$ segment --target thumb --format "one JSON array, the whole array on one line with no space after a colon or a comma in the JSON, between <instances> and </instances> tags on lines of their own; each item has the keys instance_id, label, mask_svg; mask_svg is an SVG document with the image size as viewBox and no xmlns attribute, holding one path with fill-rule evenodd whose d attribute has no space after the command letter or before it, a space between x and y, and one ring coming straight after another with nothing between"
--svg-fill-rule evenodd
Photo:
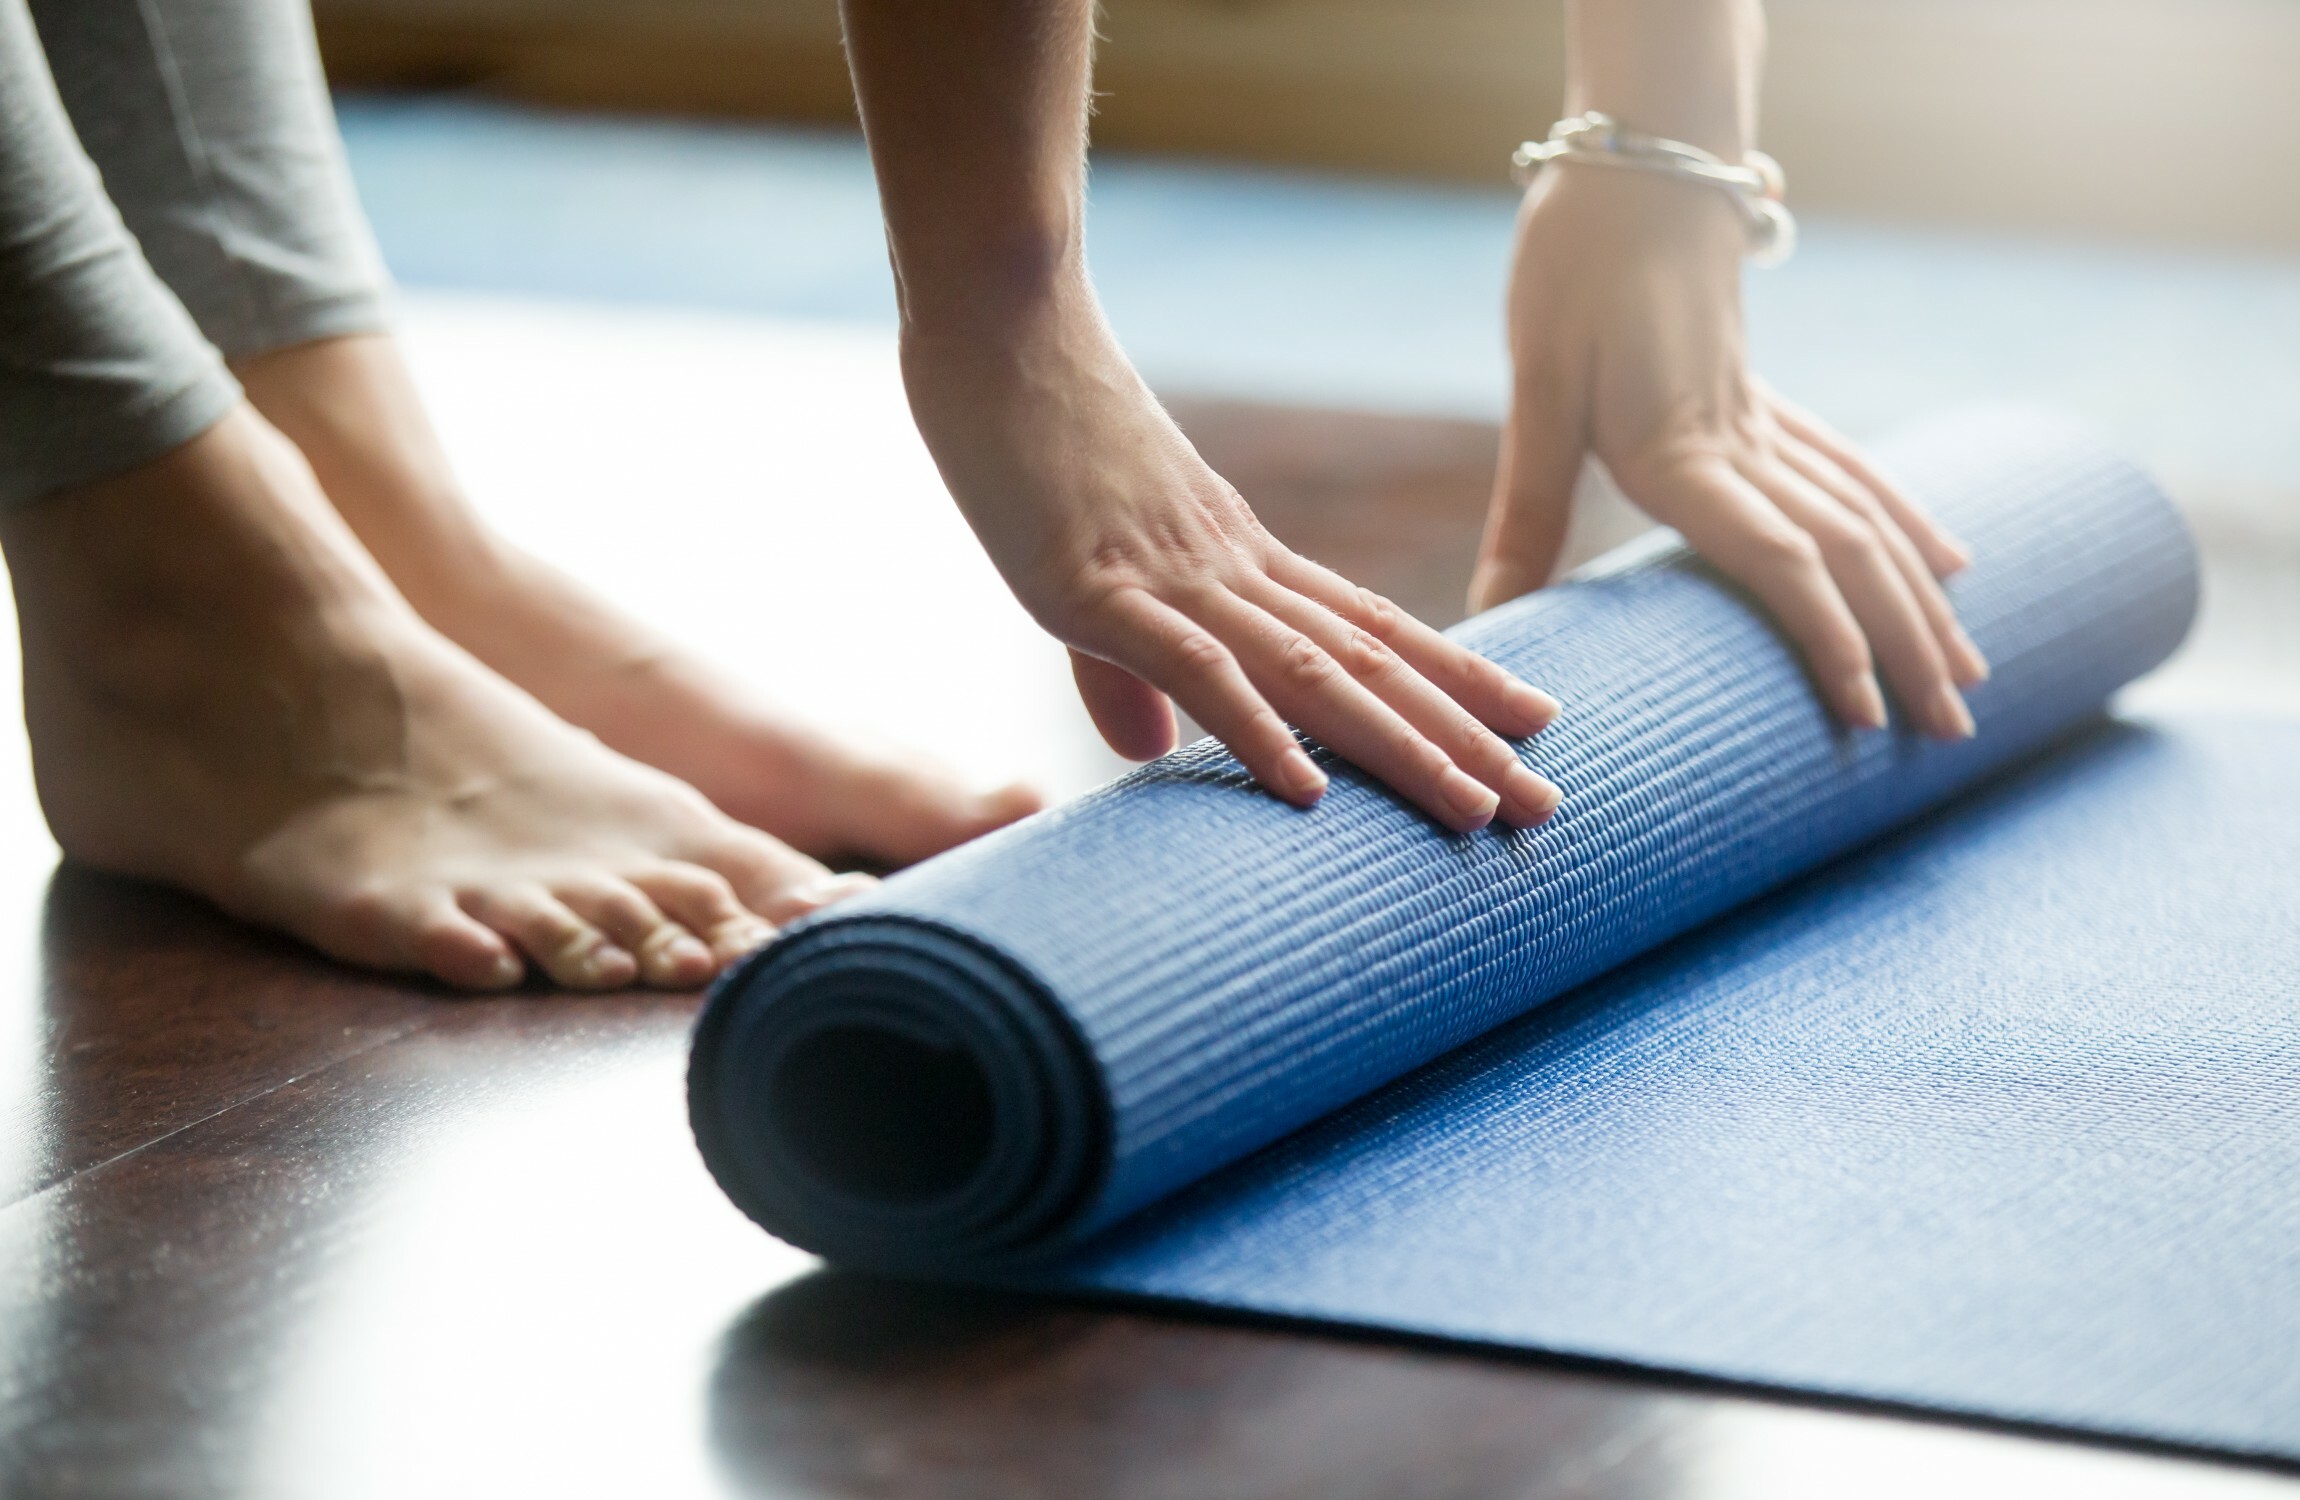
<instances>
[{"instance_id":1,"label":"thumb","mask_svg":"<svg viewBox=\"0 0 2300 1500\"><path fill-rule=\"evenodd\" d=\"M1172 706L1165 694L1125 669L1072 648L1070 656L1074 679L1090 717L1113 751L1133 761L1149 760L1173 749L1178 731Z\"/></svg>"},{"instance_id":2,"label":"thumb","mask_svg":"<svg viewBox=\"0 0 2300 1500\"><path fill-rule=\"evenodd\" d=\"M1562 550L1585 449L1585 407L1579 382L1530 382L1521 377L1514 387L1512 409L1503 431L1494 493L1468 603L1474 614L1541 587L1549 580Z\"/></svg>"}]
</instances>

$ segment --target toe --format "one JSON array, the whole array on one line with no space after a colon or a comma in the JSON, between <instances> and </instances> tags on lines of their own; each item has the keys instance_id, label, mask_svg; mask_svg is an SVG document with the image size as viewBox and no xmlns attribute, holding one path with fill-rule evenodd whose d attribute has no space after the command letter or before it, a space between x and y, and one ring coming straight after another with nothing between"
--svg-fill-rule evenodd
<instances>
[{"instance_id":1,"label":"toe","mask_svg":"<svg viewBox=\"0 0 2300 1500\"><path fill-rule=\"evenodd\" d=\"M1034 788L1018 783L985 793L968 790L942 770L904 765L883 769L865 789L858 806L857 852L895 867L910 864L966 842L1042 809L1045 800Z\"/></svg>"},{"instance_id":2,"label":"toe","mask_svg":"<svg viewBox=\"0 0 2300 1500\"><path fill-rule=\"evenodd\" d=\"M574 913L601 931L611 942L636 958L639 975L647 984L662 988L691 988L707 982L719 967L708 947L679 922L668 917L645 893L626 881L602 876L558 884L553 893Z\"/></svg>"},{"instance_id":3,"label":"toe","mask_svg":"<svg viewBox=\"0 0 2300 1500\"><path fill-rule=\"evenodd\" d=\"M470 915L518 945L555 983L571 989L602 990L629 986L639 975L637 959L541 886L516 886L505 889L481 888L462 894L459 905Z\"/></svg>"},{"instance_id":4,"label":"toe","mask_svg":"<svg viewBox=\"0 0 2300 1500\"><path fill-rule=\"evenodd\" d=\"M880 884L875 877L857 872L831 874L826 872L824 877L785 893L779 903L770 903L770 913L778 923L788 923L812 912L873 890Z\"/></svg>"},{"instance_id":5,"label":"toe","mask_svg":"<svg viewBox=\"0 0 2300 1500\"><path fill-rule=\"evenodd\" d=\"M764 919L744 907L727 878L712 870L689 864L666 863L654 869L635 873L631 880L665 912L707 943L715 967L724 967L770 939L776 929Z\"/></svg>"},{"instance_id":6,"label":"toe","mask_svg":"<svg viewBox=\"0 0 2300 1500\"><path fill-rule=\"evenodd\" d=\"M371 882L327 894L308 907L309 922L272 918L298 931L326 953L352 963L380 969L421 971L461 990L503 990L519 983L526 969L518 953L502 936L460 909L447 889Z\"/></svg>"},{"instance_id":7,"label":"toe","mask_svg":"<svg viewBox=\"0 0 2300 1500\"><path fill-rule=\"evenodd\" d=\"M452 986L475 991L497 991L517 986L525 975L525 965L518 953L503 937L462 910L442 893L435 907L420 916L410 938L409 948L417 966Z\"/></svg>"},{"instance_id":8,"label":"toe","mask_svg":"<svg viewBox=\"0 0 2300 1500\"><path fill-rule=\"evenodd\" d=\"M823 906L875 887L872 877L856 874L836 875L824 865L765 834L731 824L722 836L693 861L725 877L744 907L779 927Z\"/></svg>"}]
</instances>

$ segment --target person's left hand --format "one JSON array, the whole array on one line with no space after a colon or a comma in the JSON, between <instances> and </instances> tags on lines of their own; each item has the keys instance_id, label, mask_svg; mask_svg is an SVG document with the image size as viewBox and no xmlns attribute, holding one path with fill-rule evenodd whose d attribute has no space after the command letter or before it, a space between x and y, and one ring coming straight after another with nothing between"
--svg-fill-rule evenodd
<instances>
[{"instance_id":1,"label":"person's left hand","mask_svg":"<svg viewBox=\"0 0 2300 1500\"><path fill-rule=\"evenodd\" d=\"M1478 611L1544 585L1556 565L1584 455L1595 454L1627 497L1758 596L1804 653L1824 699L1846 724L1879 728L1887 721L1878 670L1913 723L1939 738L1964 738L1974 727L1959 689L1985 678L1988 670L1938 582L1969 561L1964 548L1845 438L1769 389L1750 372L1743 342L1739 274L1744 245L1741 217L1724 195L1686 182L1600 167L1568 165L1548 170L1528 195L1521 216L1509 306L1515 385L1489 523L1470 599Z\"/></svg>"}]
</instances>

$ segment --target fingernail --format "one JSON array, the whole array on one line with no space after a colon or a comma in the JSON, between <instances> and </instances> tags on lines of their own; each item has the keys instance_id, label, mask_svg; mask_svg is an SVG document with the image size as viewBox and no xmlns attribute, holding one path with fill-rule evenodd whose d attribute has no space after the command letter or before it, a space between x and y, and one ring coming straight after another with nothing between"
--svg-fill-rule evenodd
<instances>
[{"instance_id":1,"label":"fingernail","mask_svg":"<svg viewBox=\"0 0 2300 1500\"><path fill-rule=\"evenodd\" d=\"M1949 574L1953 574L1962 571L1972 563L1972 556L1970 549L1960 542L1948 539L1945 544L1950 560Z\"/></svg>"},{"instance_id":2,"label":"fingernail","mask_svg":"<svg viewBox=\"0 0 2300 1500\"><path fill-rule=\"evenodd\" d=\"M1553 696L1512 677L1504 686L1503 695L1504 707L1518 723L1531 726L1522 733L1533 733L1548 725L1560 713L1561 705Z\"/></svg>"},{"instance_id":3,"label":"fingernail","mask_svg":"<svg viewBox=\"0 0 2300 1500\"><path fill-rule=\"evenodd\" d=\"M1874 674L1865 672L1855 678L1848 689L1851 702L1850 722L1856 727L1878 729L1885 727L1887 722L1886 710L1881 690Z\"/></svg>"},{"instance_id":4,"label":"fingernail","mask_svg":"<svg viewBox=\"0 0 2300 1500\"><path fill-rule=\"evenodd\" d=\"M1960 694L1952 687L1943 685L1934 697L1935 721L1949 731L1948 737L1961 740L1975 737L1976 727L1968 706Z\"/></svg>"},{"instance_id":5,"label":"fingernail","mask_svg":"<svg viewBox=\"0 0 2300 1500\"><path fill-rule=\"evenodd\" d=\"M1284 789L1291 797L1304 801L1314 800L1323 794L1329 784L1328 778L1316 765L1306 753L1297 748L1287 752L1281 759L1281 773L1286 785Z\"/></svg>"},{"instance_id":6,"label":"fingernail","mask_svg":"<svg viewBox=\"0 0 2300 1500\"><path fill-rule=\"evenodd\" d=\"M1490 821L1499 805L1499 794L1458 769L1448 771L1441 779L1440 790L1444 801L1457 817L1473 826L1481 826Z\"/></svg>"},{"instance_id":7,"label":"fingernail","mask_svg":"<svg viewBox=\"0 0 2300 1500\"><path fill-rule=\"evenodd\" d=\"M1990 666L1969 635L1960 629L1954 638L1961 656L1962 685L1971 685L1988 680L1991 674Z\"/></svg>"},{"instance_id":8,"label":"fingernail","mask_svg":"<svg viewBox=\"0 0 2300 1500\"><path fill-rule=\"evenodd\" d=\"M1555 785L1532 772L1521 767L1510 773L1507 779L1513 800L1522 811L1521 827L1530 827L1546 820L1561 802L1561 793Z\"/></svg>"}]
</instances>

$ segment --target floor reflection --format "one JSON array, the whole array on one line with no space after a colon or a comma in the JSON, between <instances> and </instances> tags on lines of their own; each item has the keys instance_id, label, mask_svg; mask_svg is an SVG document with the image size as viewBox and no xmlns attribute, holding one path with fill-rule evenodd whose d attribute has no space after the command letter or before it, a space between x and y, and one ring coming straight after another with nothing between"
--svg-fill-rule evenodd
<instances>
[{"instance_id":1,"label":"floor reflection","mask_svg":"<svg viewBox=\"0 0 2300 1500\"><path fill-rule=\"evenodd\" d=\"M710 1442L727 1474L745 1495L1225 1497L1676 1493L1670 1435L1690 1401L1583 1375L1533 1376L1516 1364L1129 1313L1115 1314L992 1294L930 1289L834 1271L809 1277L758 1301L724 1339L710 1390Z\"/></svg>"},{"instance_id":2,"label":"floor reflection","mask_svg":"<svg viewBox=\"0 0 2300 1500\"><path fill-rule=\"evenodd\" d=\"M1595 1500L1831 1500L1852 1492L1885 1500L1958 1494L2083 1494L2104 1500L2291 1496L2290 1481L2266 1473L2019 1435L1660 1386L1533 1362L1076 1306L823 1271L758 1300L723 1339L710 1389L710 1443L727 1478L741 1494L1062 1497L1414 1497L1569 1496Z\"/></svg>"}]
</instances>

